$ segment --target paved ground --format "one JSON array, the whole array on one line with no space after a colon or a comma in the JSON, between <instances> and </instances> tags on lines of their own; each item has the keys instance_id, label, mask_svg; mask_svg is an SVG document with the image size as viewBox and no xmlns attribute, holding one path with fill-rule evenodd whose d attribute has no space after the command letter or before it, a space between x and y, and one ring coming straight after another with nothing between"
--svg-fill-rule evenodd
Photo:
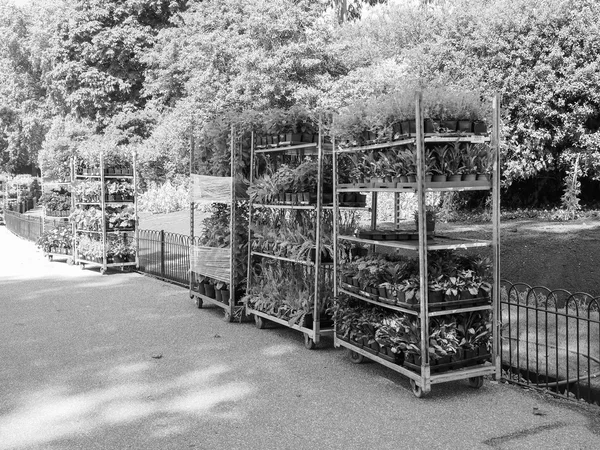
<instances>
[{"instance_id":1,"label":"paved ground","mask_svg":"<svg viewBox=\"0 0 600 450\"><path fill-rule=\"evenodd\" d=\"M250 324L227 324L218 309L195 310L186 290L133 273L118 273L102 276L95 270L83 270L60 262L49 262L29 243L12 236L3 226L0 231L0 449L331 449L486 449L545 449L600 449L600 408L558 401L512 386L487 382L481 390L470 389L464 381L435 386L429 398L415 399L405 378L377 364L352 365L341 351L330 346L312 352L303 348L301 336L285 328L259 330Z\"/></svg>"}]
</instances>

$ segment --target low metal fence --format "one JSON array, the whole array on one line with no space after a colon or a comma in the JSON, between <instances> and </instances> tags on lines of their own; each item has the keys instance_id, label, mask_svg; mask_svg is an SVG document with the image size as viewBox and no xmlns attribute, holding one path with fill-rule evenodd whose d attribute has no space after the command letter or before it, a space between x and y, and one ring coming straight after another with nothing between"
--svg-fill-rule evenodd
<instances>
[{"instance_id":1,"label":"low metal fence","mask_svg":"<svg viewBox=\"0 0 600 450\"><path fill-rule=\"evenodd\" d=\"M154 230L140 230L138 241L138 254L139 266L138 270L158 278L169 281L184 286L188 286L190 278L189 273L190 262L189 259L189 250L191 243L191 238L186 235Z\"/></svg>"},{"instance_id":2,"label":"low metal fence","mask_svg":"<svg viewBox=\"0 0 600 450\"><path fill-rule=\"evenodd\" d=\"M506 379L514 383L547 390L558 396L600 404L600 324L599 309L600 297L594 297L586 293L571 293L565 290L553 290L543 287L533 287L523 283L513 283L503 280L501 296L502 316L502 362Z\"/></svg>"},{"instance_id":3,"label":"low metal fence","mask_svg":"<svg viewBox=\"0 0 600 450\"><path fill-rule=\"evenodd\" d=\"M41 217L22 214L15 211L5 210L4 213L6 225L7 229L16 235L27 240L35 242L41 235L43 231L43 220Z\"/></svg>"}]
</instances>

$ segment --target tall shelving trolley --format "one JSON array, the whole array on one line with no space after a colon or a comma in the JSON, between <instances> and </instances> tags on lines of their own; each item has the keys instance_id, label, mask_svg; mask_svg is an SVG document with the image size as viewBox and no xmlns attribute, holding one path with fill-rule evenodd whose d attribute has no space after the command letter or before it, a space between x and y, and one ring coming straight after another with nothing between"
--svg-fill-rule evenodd
<instances>
[{"instance_id":1,"label":"tall shelving trolley","mask_svg":"<svg viewBox=\"0 0 600 450\"><path fill-rule=\"evenodd\" d=\"M105 163L105 156L101 155L98 164L88 165L72 159L73 186L72 184L73 210L71 216L74 241L74 262L83 269L87 266L99 267L102 275L110 268L124 269L137 266L137 247L138 230L136 158L134 154L131 162Z\"/></svg>"},{"instance_id":2,"label":"tall shelving trolley","mask_svg":"<svg viewBox=\"0 0 600 450\"><path fill-rule=\"evenodd\" d=\"M347 348L351 362L360 363L367 358L409 377L414 396L420 397L430 392L432 385L449 381L467 379L472 387L482 387L484 375L500 374L499 311L499 221L500 216L499 97L493 99L492 133L475 134L474 129L424 133L422 95L418 93L415 99L415 128L392 141L360 146L340 146L334 141L334 180L336 193L334 207L336 303L334 345ZM489 191L492 201L491 239L466 239L439 235L429 229L427 195L447 191ZM449 147L464 152L478 147L487 148L487 161L492 178L458 176L457 181L435 181L429 173L436 149L440 154ZM343 168L349 166L339 159L365 155L372 161L374 153L378 153L385 174L391 159L414 165L415 179L381 179L349 183ZM416 194L415 228L404 229L397 223L393 230L377 230L377 195L382 192L393 193L396 197L409 193ZM351 232L341 229L339 221L339 194L358 192L371 194L373 207L370 230ZM492 256L487 267L488 281L477 275L485 260L469 253L484 248L491 249ZM349 251L350 246L368 249L369 255L357 262ZM380 269L388 279L384 284L375 276Z\"/></svg>"},{"instance_id":3,"label":"tall shelving trolley","mask_svg":"<svg viewBox=\"0 0 600 450\"><path fill-rule=\"evenodd\" d=\"M224 309L224 321L241 320L244 308L241 302L245 289L246 264L247 260L247 178L245 173L248 159L244 153L244 133L238 134L232 125L229 137L229 151L225 152L206 142L197 145L192 135L190 166L192 185L192 195L190 201L190 275L189 294L198 308L202 308L206 302ZM205 215L201 227L197 227L196 220L201 214Z\"/></svg>"},{"instance_id":4,"label":"tall shelving trolley","mask_svg":"<svg viewBox=\"0 0 600 450\"><path fill-rule=\"evenodd\" d=\"M56 233L56 237L60 237L63 245L72 237L71 228L68 222L70 213L73 206L73 200L71 193L72 180L49 180L42 177L42 181L41 185L42 189L42 228L44 233ZM68 262L72 262L73 254L72 242L70 246L47 245L44 249L44 254L50 262L57 258L66 258Z\"/></svg>"},{"instance_id":5,"label":"tall shelving trolley","mask_svg":"<svg viewBox=\"0 0 600 450\"><path fill-rule=\"evenodd\" d=\"M332 297L333 285L332 224L332 181L325 183L325 179L331 179L331 144L326 144L320 121L317 127L318 133L282 133L275 135L253 136L251 149L250 194L250 227L246 306L246 314L253 316L257 327L261 329L271 322L303 333L305 348L315 349L323 336L332 335L334 326L324 313ZM325 159L329 161L326 168Z\"/></svg>"}]
</instances>

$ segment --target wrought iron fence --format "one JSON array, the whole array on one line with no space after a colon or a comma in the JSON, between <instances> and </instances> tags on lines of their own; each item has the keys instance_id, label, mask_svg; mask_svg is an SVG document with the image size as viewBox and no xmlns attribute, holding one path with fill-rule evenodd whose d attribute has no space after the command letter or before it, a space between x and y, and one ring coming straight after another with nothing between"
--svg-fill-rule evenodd
<instances>
[{"instance_id":1,"label":"wrought iron fence","mask_svg":"<svg viewBox=\"0 0 600 450\"><path fill-rule=\"evenodd\" d=\"M154 230L140 230L138 241L138 254L139 266L138 270L158 278L176 283L185 286L189 286L189 250L191 243L191 238L186 235Z\"/></svg>"},{"instance_id":2,"label":"wrought iron fence","mask_svg":"<svg viewBox=\"0 0 600 450\"><path fill-rule=\"evenodd\" d=\"M532 287L523 283L514 284L503 280L501 296L502 316L502 362L506 378L515 383L548 390L559 396L600 404L600 324L599 309L600 297L594 297L586 293L571 293L565 290L553 290L543 287Z\"/></svg>"},{"instance_id":3,"label":"wrought iron fence","mask_svg":"<svg viewBox=\"0 0 600 450\"><path fill-rule=\"evenodd\" d=\"M6 225L7 229L13 233L27 240L35 242L42 234L43 226L43 222L41 217L21 214L15 211L5 210L4 212Z\"/></svg>"}]
</instances>

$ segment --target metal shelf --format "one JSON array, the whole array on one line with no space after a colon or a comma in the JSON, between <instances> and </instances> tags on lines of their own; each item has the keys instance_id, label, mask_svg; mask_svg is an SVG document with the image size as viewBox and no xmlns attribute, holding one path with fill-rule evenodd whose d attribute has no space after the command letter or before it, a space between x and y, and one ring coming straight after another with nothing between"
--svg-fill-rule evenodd
<instances>
[{"instance_id":1,"label":"metal shelf","mask_svg":"<svg viewBox=\"0 0 600 450\"><path fill-rule=\"evenodd\" d=\"M450 142L471 143L484 143L492 141L489 136L479 135L471 133L460 134L458 133L454 134L451 133L447 134L429 134L424 137L424 143L446 143ZM336 148L334 151L336 154L341 153L349 153L356 152L377 150L410 144L416 144L417 137L415 136L398 140L361 146Z\"/></svg>"},{"instance_id":2,"label":"metal shelf","mask_svg":"<svg viewBox=\"0 0 600 450\"><path fill-rule=\"evenodd\" d=\"M293 259L266 253L252 251L251 254L253 256L257 256L289 262L310 267L315 267L315 263L311 261ZM321 262L321 265L332 265L334 262Z\"/></svg>"},{"instance_id":3,"label":"metal shelf","mask_svg":"<svg viewBox=\"0 0 600 450\"><path fill-rule=\"evenodd\" d=\"M316 341L316 335L315 330L295 324L290 325L288 320L282 319L268 314L261 311L246 307L246 313L258 316L278 324L301 332L307 335L312 339ZM334 332L334 328L325 328L319 330L319 336L331 336Z\"/></svg>"},{"instance_id":4,"label":"metal shelf","mask_svg":"<svg viewBox=\"0 0 600 450\"><path fill-rule=\"evenodd\" d=\"M76 164L75 157L71 161L71 177L73 185L77 184L78 180L85 179L99 179L99 184L98 201L94 202L83 202L75 201L74 195L72 198L72 207L81 206L95 206L101 209L102 217L105 217L107 213L107 206L113 205L113 206L125 204L134 208L134 220L136 224L138 219L137 212L137 189L136 154L133 155L132 166L132 175L106 174L103 153L100 156L100 174L96 175L89 175L77 174L75 170ZM133 181L133 196L132 200L115 202L107 202L106 181L108 179L116 180L121 179L129 179ZM75 224L72 225L73 234L80 233L86 233L100 236L98 240L101 241L103 252L105 256L108 250L108 236L123 233L132 233L136 239L135 242L138 242L138 233L137 226L125 229L113 229L109 230L106 223L102 223L102 230L93 230L77 229ZM100 265L102 274L108 268L115 267L137 266L137 257L135 262L111 263L105 263L106 258L101 263L74 258L76 263ZM74 254L77 254L77 243L75 242Z\"/></svg>"},{"instance_id":5,"label":"metal shelf","mask_svg":"<svg viewBox=\"0 0 600 450\"><path fill-rule=\"evenodd\" d=\"M323 204L324 154L332 154L333 144L323 144L323 139L320 132L319 136L320 142L261 149L254 148L254 133L251 140L250 184L259 174L260 167L254 160L262 154L299 155L310 156L318 165L317 180L317 204L250 204L250 228L254 220L253 209L294 210L315 212L314 222L315 237L315 246L316 254L320 255L322 240L324 208ZM248 293L257 282L256 278L261 277L252 273L252 265L258 263L256 259L252 260L253 256L288 262L314 268L309 277L311 280L310 289L312 300L307 308L316 318L319 313L319 288L322 279L325 275L321 269L326 266L330 267L334 264L320 262L321 258L317 258L318 263L310 261L300 261L290 258L282 257L260 252L248 252ZM333 330L320 330L318 325L315 330L297 325L290 325L288 321L274 317L246 306L246 314L253 314L258 318L262 318L304 333L305 337L305 347L312 349L320 341L320 337L325 334L332 334ZM251 246L252 236L249 232L249 241ZM275 226L273 222L269 222L271 229ZM280 164L283 158L276 158ZM328 208L333 210L333 204ZM318 127L322 130L320 122Z\"/></svg>"},{"instance_id":6,"label":"metal shelf","mask_svg":"<svg viewBox=\"0 0 600 450\"><path fill-rule=\"evenodd\" d=\"M252 206L256 208L275 209L281 209L304 210L315 210L318 206L313 204L311 205L298 205L276 204L270 204L252 203Z\"/></svg>"},{"instance_id":7,"label":"metal shelf","mask_svg":"<svg viewBox=\"0 0 600 450\"><path fill-rule=\"evenodd\" d=\"M462 249L484 247L488 247L492 245L492 241L488 240L474 240L462 238L453 238L435 235L437 236L427 239L427 250L439 250ZM419 241L415 240L398 241L388 240L377 240L365 239L352 236L343 235L339 235L338 239L367 244L384 246L394 248L419 251Z\"/></svg>"},{"instance_id":8,"label":"metal shelf","mask_svg":"<svg viewBox=\"0 0 600 450\"><path fill-rule=\"evenodd\" d=\"M292 145L279 147L275 147L263 149L254 149L254 153L258 154L265 153L279 153L288 151L292 150L309 149L316 149L318 145L317 143L303 143L305 144Z\"/></svg>"},{"instance_id":9,"label":"metal shelf","mask_svg":"<svg viewBox=\"0 0 600 450\"><path fill-rule=\"evenodd\" d=\"M356 293L340 287L338 290L340 292L366 302L370 303L389 309L409 314L417 316L420 316L420 312L410 309L401 307L396 305L392 305L384 302L377 301L369 297L362 295Z\"/></svg>"},{"instance_id":10,"label":"metal shelf","mask_svg":"<svg viewBox=\"0 0 600 450\"><path fill-rule=\"evenodd\" d=\"M414 394L418 397L431 391L431 385L448 381L500 374L500 322L494 319L491 336L492 350L491 354L492 364L479 362L475 365L453 370L445 367L430 366L429 345L430 321L432 317L481 311L492 311L494 317L500 317L499 297L500 197L499 193L500 141L500 96L496 95L493 101L492 135L479 135L469 133L425 134L423 128L424 122L421 94L416 94L415 101L416 134L404 135L400 140L353 147L335 148L333 165L335 195L353 192L371 193L372 205L370 229L377 230L377 203L379 193L391 193L395 194L394 221L399 225L400 193L415 193L418 207L418 240L401 240L366 239L339 233L339 209L337 201L335 207L334 238L334 252L336 259L334 266L334 279L339 280L339 250L342 241L364 244L373 252L382 251L384 247L418 252L419 270L419 296L421 300L418 306L393 304L381 301L379 297L352 288L346 284L335 283L334 299L341 294L416 318L420 328L420 350L423 357L422 365L411 370L373 354L360 346L334 336L334 346L342 346L394 370L410 378ZM493 254L493 285L491 301L482 299L448 302L448 305L428 303L427 276L428 265L427 260L429 251L480 248L491 247ZM492 199L491 240L456 238L437 235L427 236L425 221L427 192L489 191ZM435 182L425 180L427 144L444 143L489 143L493 149L493 174L490 180L453 181ZM381 179L375 182L336 185L338 178L338 158L348 153L365 152L387 149L400 154L406 150L403 146L415 147L416 155L416 170L418 174L416 182L385 182ZM432 373L431 370L445 370L449 371Z\"/></svg>"},{"instance_id":11,"label":"metal shelf","mask_svg":"<svg viewBox=\"0 0 600 450\"><path fill-rule=\"evenodd\" d=\"M459 369L455 369L444 372L429 375L429 380L431 384L437 384L452 381L467 379L475 377L495 374L495 367L488 363L484 363ZM334 335L334 346L338 347L341 346L362 355L367 358L385 366L415 381L422 388L422 378L421 374L397 364L389 361L365 350L361 347L357 346Z\"/></svg>"},{"instance_id":12,"label":"metal shelf","mask_svg":"<svg viewBox=\"0 0 600 450\"><path fill-rule=\"evenodd\" d=\"M368 185L359 183L355 186L337 186L336 193L363 192L398 192L402 193L409 192L415 192L417 189L417 182L410 182L402 183L398 182L394 183L377 183L377 185ZM457 192L466 191L482 191L491 189L491 182L488 180L474 180L476 181L430 182L425 182L425 190L428 192L448 192L453 191Z\"/></svg>"}]
</instances>

